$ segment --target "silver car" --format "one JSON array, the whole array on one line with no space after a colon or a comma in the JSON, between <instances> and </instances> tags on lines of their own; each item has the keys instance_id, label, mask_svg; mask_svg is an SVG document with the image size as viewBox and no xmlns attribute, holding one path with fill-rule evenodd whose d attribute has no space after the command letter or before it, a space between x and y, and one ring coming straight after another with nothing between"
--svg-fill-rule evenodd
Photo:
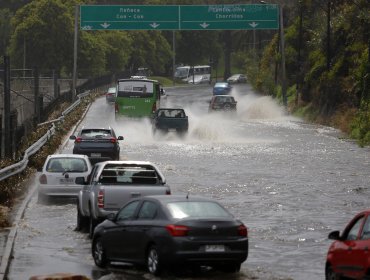
<instances>
[{"instance_id":1,"label":"silver car","mask_svg":"<svg viewBox=\"0 0 370 280\"><path fill-rule=\"evenodd\" d=\"M78 177L82 177L87 178L92 169L92 166L89 159L86 155L68 154L55 154L53 155L49 155L45 161L38 181L38 202L43 203L48 202L50 198L61 197L77 198L78 194L82 187L81 185L75 183L75 179Z\"/></svg>"}]
</instances>

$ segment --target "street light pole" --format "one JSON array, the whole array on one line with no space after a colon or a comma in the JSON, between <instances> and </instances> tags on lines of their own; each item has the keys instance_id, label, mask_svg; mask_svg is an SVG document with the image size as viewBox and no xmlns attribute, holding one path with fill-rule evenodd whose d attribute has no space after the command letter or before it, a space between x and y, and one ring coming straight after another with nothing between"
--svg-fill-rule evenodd
<instances>
[{"instance_id":1,"label":"street light pole","mask_svg":"<svg viewBox=\"0 0 370 280\"><path fill-rule=\"evenodd\" d=\"M76 90L77 70L77 51L78 31L78 23L79 9L79 5L77 5L76 4L75 9L74 36L74 47L73 64L73 68L72 87L72 102L74 102L76 98Z\"/></svg>"},{"instance_id":2,"label":"street light pole","mask_svg":"<svg viewBox=\"0 0 370 280\"><path fill-rule=\"evenodd\" d=\"M286 108L287 106L286 85L286 75L285 56L285 44L284 35L283 16L283 7L284 6L280 5L280 38L281 56L281 60L282 66L281 64L282 70L282 92L283 104Z\"/></svg>"}]
</instances>

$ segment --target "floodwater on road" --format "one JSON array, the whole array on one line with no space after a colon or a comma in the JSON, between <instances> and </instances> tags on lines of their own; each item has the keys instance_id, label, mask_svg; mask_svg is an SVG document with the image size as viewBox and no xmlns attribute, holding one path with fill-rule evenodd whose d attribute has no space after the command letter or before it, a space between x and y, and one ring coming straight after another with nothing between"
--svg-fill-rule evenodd
<instances>
[{"instance_id":1,"label":"floodwater on road","mask_svg":"<svg viewBox=\"0 0 370 280\"><path fill-rule=\"evenodd\" d=\"M121 159L152 161L162 170L174 194L200 195L217 199L246 224L249 231L250 248L248 260L242 264L241 273L231 277L236 279L324 279L326 253L330 242L326 237L331 230L342 230L352 216L359 211L369 207L370 163L368 148L360 148L350 141L344 140L340 132L329 127L307 124L286 114L271 98L254 95L248 85L236 85L232 93L238 102L238 111L236 115L208 114L208 104L211 94L211 87L196 87L167 89L167 99L162 101L163 107L183 107L189 117L189 134L183 138L173 134L153 136L149 120L115 120L113 105L100 98L92 105L81 126L112 126L118 134L125 138L121 143ZM62 272L76 271L84 272L94 279L150 279L147 273L113 267L114 274L94 267L90 252L90 243L85 234L74 231L76 213L74 204L40 205L32 200L23 220L23 227L18 234L9 279L22 279L21 276L55 271ZM204 278L225 279L225 274L204 272ZM61 152L68 153L72 151L73 142L68 141Z\"/></svg>"}]
</instances>

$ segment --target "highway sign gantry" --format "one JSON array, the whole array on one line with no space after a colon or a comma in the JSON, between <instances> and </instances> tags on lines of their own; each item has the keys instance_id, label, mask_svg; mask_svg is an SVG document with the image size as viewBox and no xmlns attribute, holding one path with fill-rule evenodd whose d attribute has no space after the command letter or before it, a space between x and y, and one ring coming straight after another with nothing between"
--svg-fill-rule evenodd
<instances>
[{"instance_id":1,"label":"highway sign gantry","mask_svg":"<svg viewBox=\"0 0 370 280\"><path fill-rule=\"evenodd\" d=\"M232 30L279 29L279 7L275 4L224 4L222 5L80 5L80 12L81 19L80 23L81 29L86 30Z\"/></svg>"}]
</instances>

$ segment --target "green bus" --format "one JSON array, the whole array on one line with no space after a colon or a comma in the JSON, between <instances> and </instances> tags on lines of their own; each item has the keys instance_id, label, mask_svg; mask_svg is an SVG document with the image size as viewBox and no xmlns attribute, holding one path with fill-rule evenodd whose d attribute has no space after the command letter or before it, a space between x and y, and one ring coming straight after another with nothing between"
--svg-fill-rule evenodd
<instances>
[{"instance_id":1,"label":"green bus","mask_svg":"<svg viewBox=\"0 0 370 280\"><path fill-rule=\"evenodd\" d=\"M122 116L133 117L151 117L154 112L160 107L161 87L159 82L155 80L135 78L131 79L119 79L117 82L117 88L115 104L115 113L116 117Z\"/></svg>"}]
</instances>

